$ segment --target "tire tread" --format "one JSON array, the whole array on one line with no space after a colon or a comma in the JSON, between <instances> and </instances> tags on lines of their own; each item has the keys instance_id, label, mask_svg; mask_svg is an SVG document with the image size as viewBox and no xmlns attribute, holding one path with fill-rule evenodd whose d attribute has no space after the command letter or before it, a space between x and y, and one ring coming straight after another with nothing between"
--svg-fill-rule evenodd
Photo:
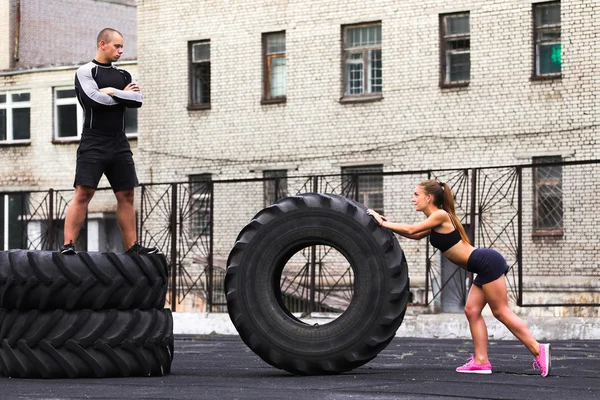
<instances>
[{"instance_id":1,"label":"tire tread","mask_svg":"<svg viewBox=\"0 0 600 400\"><path fill-rule=\"evenodd\" d=\"M0 322L10 322L9 328L2 331L0 338L0 374L10 377L31 378L67 378L131 376L159 376L170 372L173 352L173 336L172 313L167 309L162 310L94 311L84 310L68 311L64 310L46 311L36 311L0 310Z\"/></svg>"},{"instance_id":2,"label":"tire tread","mask_svg":"<svg viewBox=\"0 0 600 400\"><path fill-rule=\"evenodd\" d=\"M92 253L80 252L75 255L62 255L58 252L40 251L13 250L0 252L0 308L30 310L39 309L43 310L62 309L71 310L92 309L96 310L109 309L163 309L165 302L168 280L168 267L166 259L163 255L146 256L109 253Z\"/></svg>"}]
</instances>

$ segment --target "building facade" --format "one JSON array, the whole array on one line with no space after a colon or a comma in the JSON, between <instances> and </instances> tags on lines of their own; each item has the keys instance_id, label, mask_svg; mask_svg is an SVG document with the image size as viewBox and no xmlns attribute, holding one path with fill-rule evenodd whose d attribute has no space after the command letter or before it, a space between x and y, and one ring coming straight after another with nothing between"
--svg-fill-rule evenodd
<instances>
[{"instance_id":1,"label":"building facade","mask_svg":"<svg viewBox=\"0 0 600 400\"><path fill-rule=\"evenodd\" d=\"M460 218L469 227L475 226L475 244L499 249L515 272L518 266L529 303L600 303L600 248L594 244L600 230L592 215L600 200L595 191L596 160L600 159L598 97L600 8L595 0L381 1L366 5L356 1L277 1L251 0L246 2L133 0L33 1L4 0L0 5L0 61L0 121L1 249L12 248L23 239L10 228L26 215L22 203L42 204L49 188L54 188L61 208L69 201L82 116L72 92L74 70L93 56L96 33L108 25L124 33L126 61L121 64L137 78L144 91L144 105L130 120L132 146L140 181L149 185L136 197L150 199L137 207L149 242L170 250L167 240L177 241L176 262L189 273L190 286L206 288L206 266L222 271L237 234L259 210L288 194L312 191L342 193L382 212L394 221L414 222L420 219L410 203L415 183L430 177L453 184ZM412 291L418 304L440 291L451 268L423 241L415 242L400 238L410 269ZM112 193L102 190L90 205L86 242L87 250L119 250ZM319 264L334 282L346 279L342 255L326 250L330 257ZM31 222L27 228L28 247L38 248L41 226ZM293 277L309 257L298 253L289 275ZM551 312L583 315L591 311L562 307ZM177 198L172 197L170 182L179 182ZM456 284L463 291L465 277L459 275ZM198 304L189 305L194 309L205 307L202 294ZM180 201L178 213L170 207ZM172 225L173 214L182 220Z\"/></svg>"},{"instance_id":2,"label":"building facade","mask_svg":"<svg viewBox=\"0 0 600 400\"><path fill-rule=\"evenodd\" d=\"M143 182L189 182L190 187L214 181L214 256L224 260L237 234L276 189L271 185L220 182L232 179L271 178L286 185L285 194L307 189L302 176L370 172L376 174L404 171L425 171L591 160L600 158L598 97L600 55L597 49L600 9L594 0L380 1L367 4L356 1L290 1L202 2L146 0L138 4L139 72L147 87L145 107L140 111L140 156L144 163ZM555 166L522 170L522 237L527 289L538 302L552 302L551 298L570 298L573 290L587 302L598 302L598 249L587 242L585 231L599 233L594 223L578 220L578 207L587 208L575 200L588 195L595 167L572 169ZM386 176L364 181L357 199L397 220L411 222L422 218L411 210L410 200L415 183L428 176L424 172L404 179ZM401 240L411 268L411 286L425 292L425 244ZM465 214L465 223L476 224L485 217L501 224L499 239L515 217L482 210L472 222ZM512 251L510 240L498 239L489 244L504 252ZM332 187L344 186L343 178L332 178ZM570 260L581 260L570 275ZM539 294L538 289L552 287L549 293ZM433 174L443 180L444 173Z\"/></svg>"}]
</instances>

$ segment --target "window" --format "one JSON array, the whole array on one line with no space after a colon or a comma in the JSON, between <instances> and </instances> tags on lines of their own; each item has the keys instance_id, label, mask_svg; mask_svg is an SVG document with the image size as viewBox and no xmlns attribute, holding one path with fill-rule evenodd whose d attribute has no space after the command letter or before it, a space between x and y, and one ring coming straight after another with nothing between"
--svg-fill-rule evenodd
<instances>
[{"instance_id":1,"label":"window","mask_svg":"<svg viewBox=\"0 0 600 400\"><path fill-rule=\"evenodd\" d=\"M55 88L54 93L54 104L55 108L54 113L55 116L54 121L55 126L54 130L55 134L54 138L58 141L67 141L80 139L82 131L84 118L84 113L77 99L75 90L72 86L65 88ZM129 136L133 136L137 134L137 108L127 108L125 112L125 133Z\"/></svg>"},{"instance_id":2,"label":"window","mask_svg":"<svg viewBox=\"0 0 600 400\"><path fill-rule=\"evenodd\" d=\"M210 216L212 187L210 174L201 174L199 175L192 175L189 177L190 185L189 183L190 205L191 228L193 239L202 236L210 235L211 214Z\"/></svg>"},{"instance_id":3,"label":"window","mask_svg":"<svg viewBox=\"0 0 600 400\"><path fill-rule=\"evenodd\" d=\"M137 124L138 108L126 108L125 114L124 119L125 117L125 133L129 136L136 136L138 127Z\"/></svg>"},{"instance_id":4,"label":"window","mask_svg":"<svg viewBox=\"0 0 600 400\"><path fill-rule=\"evenodd\" d=\"M383 168L380 164L376 166L352 167L346 167L342 168L342 195L357 201L378 212L383 214Z\"/></svg>"},{"instance_id":5,"label":"window","mask_svg":"<svg viewBox=\"0 0 600 400\"><path fill-rule=\"evenodd\" d=\"M210 51L210 41L202 41L200 42L191 42L189 46L190 48L190 69L189 73L190 79L190 108L210 108L210 98L211 86L210 82L211 74Z\"/></svg>"},{"instance_id":6,"label":"window","mask_svg":"<svg viewBox=\"0 0 600 400\"><path fill-rule=\"evenodd\" d=\"M26 248L27 237L26 236L27 232L21 218L29 213L29 193L19 193L17 194L0 194L0 250L19 249Z\"/></svg>"},{"instance_id":7,"label":"window","mask_svg":"<svg viewBox=\"0 0 600 400\"><path fill-rule=\"evenodd\" d=\"M76 241L77 248L86 249L89 251L112 252L124 252L125 250L116 214L112 212L104 212L100 213L88 213L87 226L82 228Z\"/></svg>"},{"instance_id":8,"label":"window","mask_svg":"<svg viewBox=\"0 0 600 400\"><path fill-rule=\"evenodd\" d=\"M372 94L378 94L377 97L381 97L382 87L382 76L381 23L372 24L348 26L343 27L343 46L344 68L344 96L362 96Z\"/></svg>"},{"instance_id":9,"label":"window","mask_svg":"<svg viewBox=\"0 0 600 400\"><path fill-rule=\"evenodd\" d=\"M536 167L533 169L534 183L534 200L533 233L539 235L562 235L563 227L563 209L562 186L562 165L549 165L551 166ZM563 161L560 156L554 156L550 157L537 157L533 158L533 164L548 163L554 163Z\"/></svg>"},{"instance_id":10,"label":"window","mask_svg":"<svg viewBox=\"0 0 600 400\"><path fill-rule=\"evenodd\" d=\"M264 191L265 207L270 205L287 196L288 195L287 188L287 170L273 170L269 171L263 171L263 177L265 178L264 183Z\"/></svg>"},{"instance_id":11,"label":"window","mask_svg":"<svg viewBox=\"0 0 600 400\"><path fill-rule=\"evenodd\" d=\"M561 74L562 65L561 44L561 25L560 2L554 2L550 3L538 3L533 5L534 23L534 42L535 66L534 77L555 77Z\"/></svg>"},{"instance_id":12,"label":"window","mask_svg":"<svg viewBox=\"0 0 600 400\"><path fill-rule=\"evenodd\" d=\"M467 11L462 13L440 15L441 48L441 86L455 86L468 85L470 78L470 15Z\"/></svg>"},{"instance_id":13,"label":"window","mask_svg":"<svg viewBox=\"0 0 600 400\"><path fill-rule=\"evenodd\" d=\"M286 41L285 32L279 32L275 33L269 33L263 34L263 45L264 63L263 67L264 73L264 90L263 101L270 102L285 101L286 93Z\"/></svg>"},{"instance_id":14,"label":"window","mask_svg":"<svg viewBox=\"0 0 600 400\"><path fill-rule=\"evenodd\" d=\"M81 135L84 117L82 109L78 103L75 90L74 88L56 88L54 92L55 96L54 102L55 104L55 139L59 140L68 139L79 138Z\"/></svg>"},{"instance_id":15,"label":"window","mask_svg":"<svg viewBox=\"0 0 600 400\"><path fill-rule=\"evenodd\" d=\"M0 142L28 142L30 139L30 94L26 92L2 92L0 95Z\"/></svg>"}]
</instances>

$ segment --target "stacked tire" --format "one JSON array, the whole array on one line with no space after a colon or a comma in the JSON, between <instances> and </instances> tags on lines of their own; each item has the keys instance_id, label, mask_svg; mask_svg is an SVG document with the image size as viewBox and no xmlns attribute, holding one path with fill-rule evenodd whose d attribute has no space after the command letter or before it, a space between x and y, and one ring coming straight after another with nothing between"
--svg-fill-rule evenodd
<instances>
[{"instance_id":1,"label":"stacked tire","mask_svg":"<svg viewBox=\"0 0 600 400\"><path fill-rule=\"evenodd\" d=\"M0 375L21 378L68 378L146 376L159 376L169 374L173 357L173 320L170 310L164 308L168 279L168 267L164 255L148 255L83 252L72 255L62 255L58 252L13 250L0 252Z\"/></svg>"}]
</instances>

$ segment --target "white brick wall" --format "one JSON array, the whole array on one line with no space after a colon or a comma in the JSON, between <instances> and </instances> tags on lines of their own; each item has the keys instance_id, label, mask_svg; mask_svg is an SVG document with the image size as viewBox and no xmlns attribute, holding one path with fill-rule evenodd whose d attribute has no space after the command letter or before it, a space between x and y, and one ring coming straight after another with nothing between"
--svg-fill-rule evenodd
<instances>
[{"instance_id":1,"label":"white brick wall","mask_svg":"<svg viewBox=\"0 0 600 400\"><path fill-rule=\"evenodd\" d=\"M178 0L170 2L148 1L139 4L140 72L148 85L147 104L141 112L140 125L146 135L139 141L146 161L153 160L142 179L158 181L185 180L189 174L216 171L218 178L254 176L248 165L274 168L296 162L299 174L339 172L339 163L391 160L387 170L517 164L517 151L573 151L577 159L597 158L600 154L594 140L598 135L599 52L592 51L600 27L598 5L592 0L562 1L563 79L552 81L532 82L532 2L520 0L476 1L381 1L367 5L358 1L276 2L250 1L234 5L215 0L200 3ZM383 33L383 101L352 105L341 104L341 24L381 20ZM471 82L468 88L456 90L439 89L439 13L469 10L471 17ZM287 62L287 104L261 106L261 32L286 30ZM188 111L187 44L189 40L211 39L212 99L211 110ZM170 45L156 46L157 37ZM157 158L155 151L166 155Z\"/></svg>"}]
</instances>

